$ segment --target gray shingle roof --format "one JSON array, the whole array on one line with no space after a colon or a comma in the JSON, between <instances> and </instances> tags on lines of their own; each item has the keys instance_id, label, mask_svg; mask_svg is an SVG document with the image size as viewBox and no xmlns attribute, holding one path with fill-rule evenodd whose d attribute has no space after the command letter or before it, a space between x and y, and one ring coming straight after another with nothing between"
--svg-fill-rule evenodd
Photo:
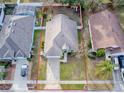
<instances>
[{"instance_id":1,"label":"gray shingle roof","mask_svg":"<svg viewBox=\"0 0 124 93\"><path fill-rule=\"evenodd\" d=\"M10 57L8 58L18 57L22 57L26 58L29 57L30 51L31 46L32 42L33 29L34 23L34 17L32 16L17 16L7 15L5 18L3 27L0 33L0 58L5 58Z\"/></svg>"},{"instance_id":2,"label":"gray shingle roof","mask_svg":"<svg viewBox=\"0 0 124 93\"><path fill-rule=\"evenodd\" d=\"M51 21L47 22L46 26L45 41L45 47L44 51L47 57L48 56L61 56L62 54L62 49L65 43L69 48L71 50L72 50L76 51L78 48L77 32L77 23L74 21L70 19L68 19L70 18L62 14L59 14L55 16Z\"/></svg>"}]
</instances>

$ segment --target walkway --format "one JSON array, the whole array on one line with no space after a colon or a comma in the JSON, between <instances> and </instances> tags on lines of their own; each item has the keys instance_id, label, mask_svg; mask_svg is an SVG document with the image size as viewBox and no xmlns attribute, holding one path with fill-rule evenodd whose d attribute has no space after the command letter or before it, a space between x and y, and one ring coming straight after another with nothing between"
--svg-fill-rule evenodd
<instances>
[{"instance_id":1,"label":"walkway","mask_svg":"<svg viewBox=\"0 0 124 93\"><path fill-rule=\"evenodd\" d=\"M27 77L22 77L21 74L21 68L22 64L28 64L27 60L17 60L16 62L16 66L14 78L13 85L11 89L11 90L16 91L27 91L28 90L27 87L27 82L26 84L27 80Z\"/></svg>"},{"instance_id":2,"label":"walkway","mask_svg":"<svg viewBox=\"0 0 124 93\"><path fill-rule=\"evenodd\" d=\"M70 81L72 80L68 81L69 80L63 81L50 81L42 80L38 80L37 84L38 83L39 84L56 84L54 83L59 84L57 83L62 84L87 84L87 81L86 80L78 81L79 80L75 81ZM111 80L105 80L107 81L101 80L88 80L88 84L109 84L114 82ZM15 82L11 80L2 80L4 81L0 81L1 84L11 84ZM27 80L26 83L29 84L36 84L36 82L36 80Z\"/></svg>"},{"instance_id":3,"label":"walkway","mask_svg":"<svg viewBox=\"0 0 124 93\"><path fill-rule=\"evenodd\" d=\"M45 30L47 28L44 26L40 26L38 27L34 27L34 30Z\"/></svg>"}]
</instances>

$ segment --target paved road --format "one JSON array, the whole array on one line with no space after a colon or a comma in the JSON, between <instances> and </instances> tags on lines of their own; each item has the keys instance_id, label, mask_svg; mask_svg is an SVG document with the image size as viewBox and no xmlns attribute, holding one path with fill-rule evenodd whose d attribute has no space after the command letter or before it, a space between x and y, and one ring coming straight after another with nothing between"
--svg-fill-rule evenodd
<instances>
[{"instance_id":1,"label":"paved road","mask_svg":"<svg viewBox=\"0 0 124 93\"><path fill-rule=\"evenodd\" d=\"M27 60L17 60L16 65L16 67L14 77L13 85L11 89L11 90L16 91L24 91L28 90L27 87L27 82L26 84L27 80L27 77L22 77L21 74L21 68L22 64L28 64Z\"/></svg>"},{"instance_id":2,"label":"paved road","mask_svg":"<svg viewBox=\"0 0 124 93\"><path fill-rule=\"evenodd\" d=\"M113 78L114 76L114 84L115 82L114 86L114 90L112 91L116 91L120 92L124 91L124 82L122 81L120 71L118 70L119 71L114 71L113 76L114 74Z\"/></svg>"}]
</instances>

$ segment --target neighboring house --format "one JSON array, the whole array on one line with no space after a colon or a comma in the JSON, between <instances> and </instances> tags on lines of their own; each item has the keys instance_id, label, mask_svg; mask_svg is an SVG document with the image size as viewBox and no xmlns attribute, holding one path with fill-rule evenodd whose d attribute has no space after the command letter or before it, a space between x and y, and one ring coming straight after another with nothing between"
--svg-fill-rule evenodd
<instances>
[{"instance_id":1,"label":"neighboring house","mask_svg":"<svg viewBox=\"0 0 124 93\"><path fill-rule=\"evenodd\" d=\"M68 19L70 18L62 14L57 14L59 15L54 16L52 20L48 22L47 22L46 26L45 41L45 46L44 50L46 58L60 58L65 55L63 55L65 52L66 54L65 53L66 57L68 52L74 51L72 52L76 52L78 49L78 44L77 29L77 23L74 21L70 19Z\"/></svg>"},{"instance_id":2,"label":"neighboring house","mask_svg":"<svg viewBox=\"0 0 124 93\"><path fill-rule=\"evenodd\" d=\"M91 15L89 18L89 26L90 34L91 38L92 48L93 51L97 51L97 49L103 48L110 52L112 54L120 54L122 53L123 55L124 51L124 33L121 28L120 24L117 17L116 16L116 15L111 12L107 10Z\"/></svg>"},{"instance_id":3,"label":"neighboring house","mask_svg":"<svg viewBox=\"0 0 124 93\"><path fill-rule=\"evenodd\" d=\"M30 57L30 53L33 39L33 35L34 29L33 31L34 23L34 16L26 16L20 15L22 16L18 15L19 16L15 15L9 15L5 16L5 17L2 29L0 32L0 59L13 59L24 58L28 58Z\"/></svg>"},{"instance_id":4,"label":"neighboring house","mask_svg":"<svg viewBox=\"0 0 124 93\"><path fill-rule=\"evenodd\" d=\"M0 4L0 31L3 24L4 15L4 11L5 5L4 4Z\"/></svg>"}]
</instances>

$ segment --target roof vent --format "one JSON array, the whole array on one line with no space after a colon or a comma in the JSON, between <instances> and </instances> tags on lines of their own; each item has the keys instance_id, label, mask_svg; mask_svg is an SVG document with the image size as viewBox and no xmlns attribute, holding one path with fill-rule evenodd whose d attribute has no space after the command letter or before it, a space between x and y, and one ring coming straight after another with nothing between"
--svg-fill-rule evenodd
<instances>
[{"instance_id":1,"label":"roof vent","mask_svg":"<svg viewBox=\"0 0 124 93\"><path fill-rule=\"evenodd\" d=\"M13 26L16 26L16 24L17 23L13 22Z\"/></svg>"},{"instance_id":2,"label":"roof vent","mask_svg":"<svg viewBox=\"0 0 124 93\"><path fill-rule=\"evenodd\" d=\"M14 29L10 30L13 32L14 32Z\"/></svg>"},{"instance_id":3,"label":"roof vent","mask_svg":"<svg viewBox=\"0 0 124 93\"><path fill-rule=\"evenodd\" d=\"M8 28L11 28L11 24L10 25L9 23Z\"/></svg>"}]
</instances>

